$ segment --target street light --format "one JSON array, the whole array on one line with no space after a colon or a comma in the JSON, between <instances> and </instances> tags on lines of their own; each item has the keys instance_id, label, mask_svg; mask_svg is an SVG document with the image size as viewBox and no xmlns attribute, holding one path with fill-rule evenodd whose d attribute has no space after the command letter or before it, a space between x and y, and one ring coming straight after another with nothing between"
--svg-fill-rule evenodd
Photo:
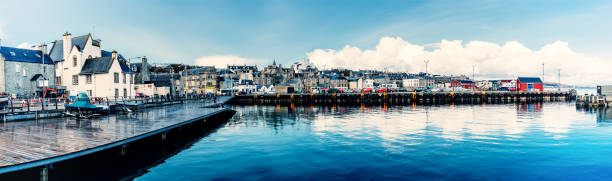
<instances>
[{"instance_id":1,"label":"street light","mask_svg":"<svg viewBox=\"0 0 612 181\"><path fill-rule=\"evenodd\" d=\"M472 81L474 82L474 86L472 86L472 89L473 91L476 85L475 74L475 66L476 65L472 64Z\"/></svg>"},{"instance_id":2,"label":"street light","mask_svg":"<svg viewBox=\"0 0 612 181\"><path fill-rule=\"evenodd\" d=\"M426 73L425 76L425 87L428 87L429 85L429 80L427 79L428 71L428 63L431 61L429 60L424 60L425 66L426 71L424 72Z\"/></svg>"},{"instance_id":3,"label":"street light","mask_svg":"<svg viewBox=\"0 0 612 181\"><path fill-rule=\"evenodd\" d=\"M46 87L48 87L48 78L46 78L46 73L44 65L45 63L45 57L47 45L52 43L54 42L43 42L38 45L31 46L37 48L41 48L41 69L41 73L43 80L42 84L43 89L41 92L41 96L44 98ZM44 81L46 79L47 79L47 83L46 85Z\"/></svg>"}]
</instances>

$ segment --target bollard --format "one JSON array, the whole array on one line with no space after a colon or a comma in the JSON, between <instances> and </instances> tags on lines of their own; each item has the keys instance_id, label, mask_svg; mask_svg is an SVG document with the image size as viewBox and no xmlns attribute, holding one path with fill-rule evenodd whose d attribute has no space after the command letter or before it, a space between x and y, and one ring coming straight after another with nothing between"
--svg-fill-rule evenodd
<instances>
[{"instance_id":1,"label":"bollard","mask_svg":"<svg viewBox=\"0 0 612 181\"><path fill-rule=\"evenodd\" d=\"M43 181L48 181L48 167L43 167L40 172L40 180Z\"/></svg>"},{"instance_id":2,"label":"bollard","mask_svg":"<svg viewBox=\"0 0 612 181\"><path fill-rule=\"evenodd\" d=\"M127 144L125 144L121 146L120 154L122 157L126 156L126 154Z\"/></svg>"}]
</instances>

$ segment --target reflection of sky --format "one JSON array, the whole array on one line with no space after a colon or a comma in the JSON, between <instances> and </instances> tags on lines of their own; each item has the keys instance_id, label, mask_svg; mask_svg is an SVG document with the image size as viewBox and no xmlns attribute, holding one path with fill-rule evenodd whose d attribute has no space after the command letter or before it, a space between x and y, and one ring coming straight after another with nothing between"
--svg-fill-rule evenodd
<instances>
[{"instance_id":1,"label":"reflection of sky","mask_svg":"<svg viewBox=\"0 0 612 181\"><path fill-rule=\"evenodd\" d=\"M411 145L422 144L424 139L432 136L455 141L474 140L495 143L495 140L504 139L518 139L530 134L530 132L540 132L551 138L557 139L565 137L565 134L574 129L572 124L576 120L584 120L584 114L577 114L573 105L567 105L563 103L516 105L512 104L504 105L465 105L430 107L417 106L416 108L406 107L397 107L389 108L386 113L381 109L363 109L363 112L357 111L338 115L330 114L319 115L311 124L313 133L321 136L338 135L358 139L367 139L378 138L382 140L381 144L389 146L396 145Z\"/></svg>"},{"instance_id":2,"label":"reflection of sky","mask_svg":"<svg viewBox=\"0 0 612 181\"><path fill-rule=\"evenodd\" d=\"M330 180L399 180L404 179L429 180L609 180L612 176L609 170L612 160L609 156L612 152L612 127L598 120L599 112L577 109L571 101L529 105L512 104L496 105L446 105L426 107L422 106L365 106L361 107L307 106L281 107L273 106L235 106L238 112L230 122L184 151L156 166L139 179L146 180L205 180L243 178L258 180L318 180L322 178Z\"/></svg>"},{"instance_id":3,"label":"reflection of sky","mask_svg":"<svg viewBox=\"0 0 612 181\"><path fill-rule=\"evenodd\" d=\"M572 103L539 103L534 104L447 105L435 106L370 106L352 107L330 106L326 107L310 106L303 107L299 106L286 107L276 106L247 106L238 108L241 110L230 124L255 127L260 126L272 127L276 130L291 128L305 129L300 125L309 125L309 131L316 135L332 141L342 142L347 145L354 144L350 139L363 140L376 140L390 152L402 152L406 150L406 146L430 143L434 137L448 141L446 143L470 141L497 144L505 141L521 139L525 137L541 136L555 140L563 139L573 130L585 126L594 126L595 115L578 112ZM267 121L242 123L240 117L251 119L262 119Z\"/></svg>"}]
</instances>

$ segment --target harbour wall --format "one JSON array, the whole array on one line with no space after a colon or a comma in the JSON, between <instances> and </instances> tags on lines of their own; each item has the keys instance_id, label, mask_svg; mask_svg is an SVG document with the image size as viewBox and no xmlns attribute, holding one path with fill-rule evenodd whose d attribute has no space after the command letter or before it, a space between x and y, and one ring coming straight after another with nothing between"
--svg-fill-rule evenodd
<instances>
[{"instance_id":1,"label":"harbour wall","mask_svg":"<svg viewBox=\"0 0 612 181\"><path fill-rule=\"evenodd\" d=\"M345 105L359 105L363 104L374 105L380 104L401 105L406 105L417 104L421 105L440 104L469 104L492 103L524 103L535 102L558 101L566 101L576 99L575 93L569 92L528 92L506 91L476 91L474 92L412 92L390 93L339 93L317 94L270 94L260 95L256 94L235 96L230 102L231 104L244 105L269 105L286 104L307 105L320 104L324 105L328 104Z\"/></svg>"}]
</instances>

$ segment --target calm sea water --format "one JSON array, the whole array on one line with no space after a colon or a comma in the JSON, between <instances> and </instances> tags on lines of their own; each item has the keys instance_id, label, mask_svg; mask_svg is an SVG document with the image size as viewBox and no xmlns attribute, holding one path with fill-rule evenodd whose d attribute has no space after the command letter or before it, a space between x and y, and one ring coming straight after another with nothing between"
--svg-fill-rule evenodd
<instances>
[{"instance_id":1,"label":"calm sea water","mask_svg":"<svg viewBox=\"0 0 612 181\"><path fill-rule=\"evenodd\" d=\"M135 180L310 180L463 180L611 180L612 173L612 110L599 111L576 109L574 103L564 103L536 104L414 106L394 107L308 107L256 106L234 107L238 111L231 121L210 135L201 139L192 146L152 168Z\"/></svg>"}]
</instances>

